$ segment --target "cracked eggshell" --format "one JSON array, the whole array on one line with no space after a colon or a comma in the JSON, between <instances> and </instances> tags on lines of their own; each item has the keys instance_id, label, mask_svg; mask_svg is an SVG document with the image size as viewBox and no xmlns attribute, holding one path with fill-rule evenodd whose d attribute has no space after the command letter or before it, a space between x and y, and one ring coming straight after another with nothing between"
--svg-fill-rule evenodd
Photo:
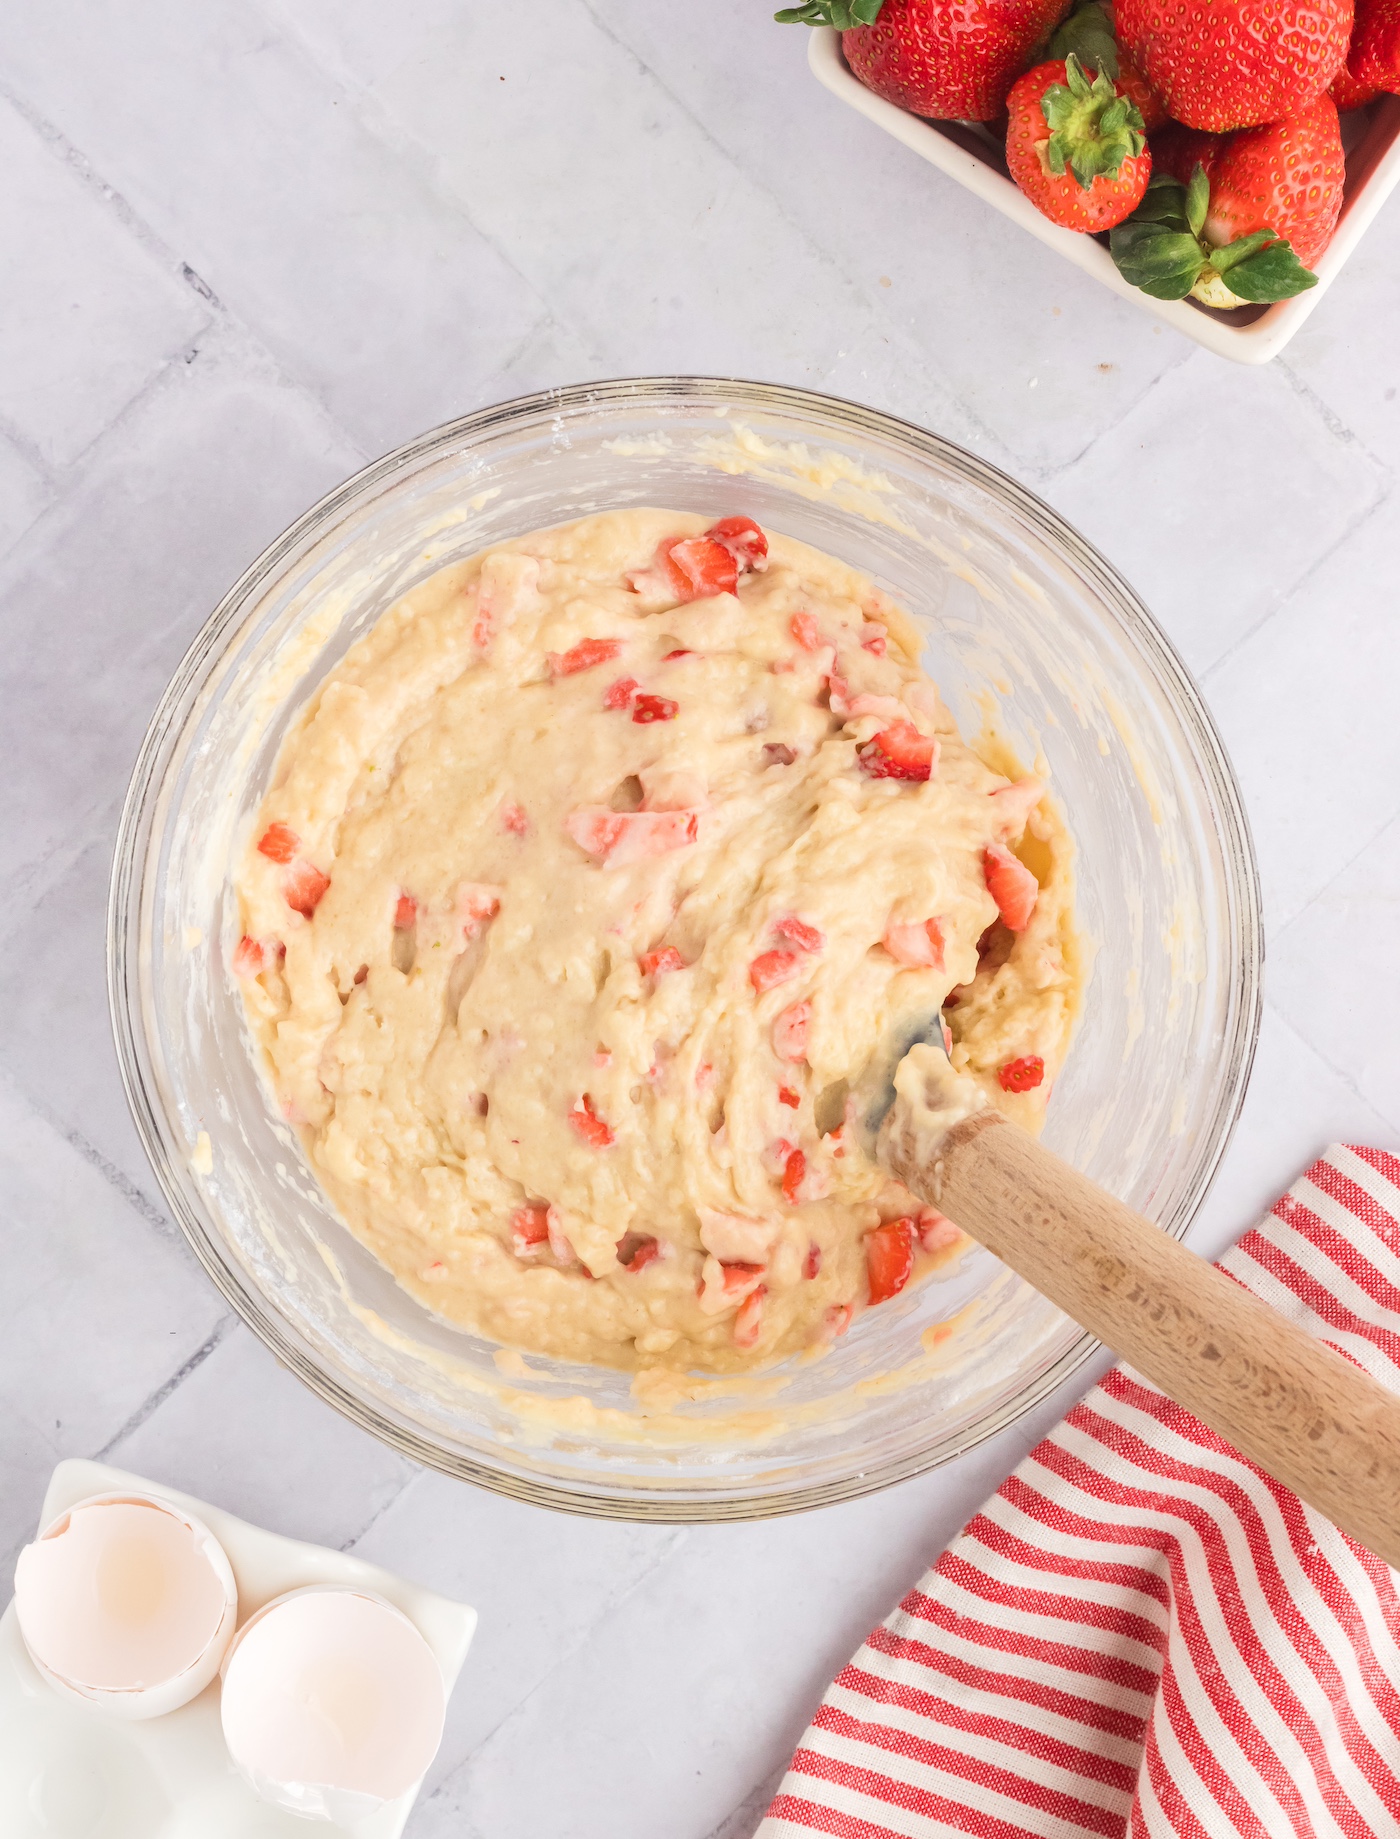
<instances>
[{"instance_id":1,"label":"cracked eggshell","mask_svg":"<svg viewBox=\"0 0 1400 1839\"><path fill-rule=\"evenodd\" d=\"M60 1696L94 1706L126 1721L161 1716L191 1701L215 1678L227 1650L237 1618L237 1590L228 1558L211 1532L198 1520L155 1496L130 1493L95 1496L65 1511L20 1553L15 1576L15 1607L22 1639L38 1671Z\"/></svg>"},{"instance_id":2,"label":"cracked eggshell","mask_svg":"<svg viewBox=\"0 0 1400 1839\"><path fill-rule=\"evenodd\" d=\"M441 1741L447 1696L439 1664L419 1630L403 1613L375 1595L334 1586L314 1586L279 1597L252 1616L238 1634L223 1664L221 1714L226 1744L238 1769L261 1798L307 1817L352 1825L408 1792L424 1775Z\"/></svg>"}]
</instances>

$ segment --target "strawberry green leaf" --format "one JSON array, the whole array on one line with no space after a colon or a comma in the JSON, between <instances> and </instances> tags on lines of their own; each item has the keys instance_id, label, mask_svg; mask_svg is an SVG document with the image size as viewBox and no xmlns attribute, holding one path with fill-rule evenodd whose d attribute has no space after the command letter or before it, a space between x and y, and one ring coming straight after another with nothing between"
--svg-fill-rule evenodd
<instances>
[{"instance_id":1,"label":"strawberry green leaf","mask_svg":"<svg viewBox=\"0 0 1400 1839\"><path fill-rule=\"evenodd\" d=\"M1058 176L1068 167L1083 190L1089 190L1098 176L1116 178L1125 160L1141 154L1145 145L1142 116L1134 104L1117 93L1111 80L1100 73L1090 82L1073 52L1066 60L1066 83L1048 86L1041 99L1041 109L1051 133L1045 149L1049 170Z\"/></svg>"},{"instance_id":2,"label":"strawberry green leaf","mask_svg":"<svg viewBox=\"0 0 1400 1839\"><path fill-rule=\"evenodd\" d=\"M1226 284L1239 298L1252 302L1272 302L1292 297L1317 285L1318 277L1302 265L1289 243L1283 239L1270 240L1269 232L1257 232L1210 253L1210 265L1220 270L1221 260L1243 243L1256 243L1260 236L1266 238L1266 246L1256 248L1225 266Z\"/></svg>"},{"instance_id":3,"label":"strawberry green leaf","mask_svg":"<svg viewBox=\"0 0 1400 1839\"><path fill-rule=\"evenodd\" d=\"M880 13L884 0L805 0L804 4L782 9L773 16L777 22L834 27L842 31L873 24Z\"/></svg>"},{"instance_id":4,"label":"strawberry green leaf","mask_svg":"<svg viewBox=\"0 0 1400 1839\"><path fill-rule=\"evenodd\" d=\"M1199 241L1187 232L1178 232L1158 223L1137 220L1136 214L1110 231L1110 251L1120 273L1129 282L1154 298L1170 300L1186 298L1205 265L1205 258Z\"/></svg>"},{"instance_id":5,"label":"strawberry green leaf","mask_svg":"<svg viewBox=\"0 0 1400 1839\"><path fill-rule=\"evenodd\" d=\"M1119 74L1119 53L1114 29L1105 6L1098 0L1091 0L1090 4L1081 7L1062 22L1049 41L1047 58L1067 60L1073 54L1082 65L1113 79Z\"/></svg>"},{"instance_id":6,"label":"strawberry green leaf","mask_svg":"<svg viewBox=\"0 0 1400 1839\"><path fill-rule=\"evenodd\" d=\"M1132 214L1130 221L1141 223L1156 223L1179 233L1190 233L1190 227L1186 206L1186 189L1179 181L1167 174L1154 174L1150 179L1144 196Z\"/></svg>"},{"instance_id":7,"label":"strawberry green leaf","mask_svg":"<svg viewBox=\"0 0 1400 1839\"><path fill-rule=\"evenodd\" d=\"M1184 208L1187 227L1193 235L1200 236L1203 228L1209 205L1209 180L1203 165L1198 162L1194 168L1189 186L1185 190Z\"/></svg>"},{"instance_id":8,"label":"strawberry green leaf","mask_svg":"<svg viewBox=\"0 0 1400 1839\"><path fill-rule=\"evenodd\" d=\"M1263 248L1280 240L1275 232L1264 229L1236 239L1230 244L1211 249L1209 253L1209 261L1219 274L1227 274L1239 263L1247 259Z\"/></svg>"}]
</instances>

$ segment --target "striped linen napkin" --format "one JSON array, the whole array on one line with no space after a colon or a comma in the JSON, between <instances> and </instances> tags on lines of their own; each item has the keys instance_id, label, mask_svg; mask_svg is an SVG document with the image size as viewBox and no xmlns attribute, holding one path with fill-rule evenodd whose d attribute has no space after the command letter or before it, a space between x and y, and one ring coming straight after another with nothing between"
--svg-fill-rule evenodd
<instances>
[{"instance_id":1,"label":"striped linen napkin","mask_svg":"<svg viewBox=\"0 0 1400 1839\"><path fill-rule=\"evenodd\" d=\"M755 1839L828 1834L843 1839L1123 1839L1395 1839L1400 1833L1400 1574L1366 1552L1125 1366L1117 1366L1019 1466L833 1682ZM1221 1263L1230 1275L1391 1386L1400 1389L1400 1158L1372 1149L1334 1145Z\"/></svg>"}]
</instances>

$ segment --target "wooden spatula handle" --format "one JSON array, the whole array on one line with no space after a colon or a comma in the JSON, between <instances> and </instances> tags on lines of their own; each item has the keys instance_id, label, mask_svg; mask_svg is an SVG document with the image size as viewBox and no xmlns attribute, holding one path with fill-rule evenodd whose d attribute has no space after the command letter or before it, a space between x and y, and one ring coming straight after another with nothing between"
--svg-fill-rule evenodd
<instances>
[{"instance_id":1,"label":"wooden spatula handle","mask_svg":"<svg viewBox=\"0 0 1400 1839\"><path fill-rule=\"evenodd\" d=\"M892 1138L884 1155L893 1172L1160 1388L1305 1501L1390 1564L1400 1567L1400 1398L1095 1185L994 1111L967 1118L943 1138L934 1168L912 1165L913 1143Z\"/></svg>"}]
</instances>

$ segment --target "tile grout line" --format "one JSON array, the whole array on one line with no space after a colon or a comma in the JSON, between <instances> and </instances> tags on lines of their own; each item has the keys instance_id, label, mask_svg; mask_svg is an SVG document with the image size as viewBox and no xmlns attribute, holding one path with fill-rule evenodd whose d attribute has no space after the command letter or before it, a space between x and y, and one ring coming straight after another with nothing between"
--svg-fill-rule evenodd
<instances>
[{"instance_id":1,"label":"tile grout line","mask_svg":"<svg viewBox=\"0 0 1400 1839\"><path fill-rule=\"evenodd\" d=\"M1335 1075L1358 1102L1369 1110L1400 1137L1400 1120L1393 1120L1376 1106L1356 1085L1351 1075L1339 1066L1314 1042L1301 1030L1294 1020L1275 1003L1266 999L1266 1006L1271 1009L1276 1018L1297 1040Z\"/></svg>"},{"instance_id":2,"label":"tile grout line","mask_svg":"<svg viewBox=\"0 0 1400 1839\"><path fill-rule=\"evenodd\" d=\"M1297 599L1321 567L1332 558L1342 545L1351 543L1382 510L1393 502L1396 496L1389 483L1389 471L1385 468L1386 482L1378 481L1378 495L1363 512L1343 529L1328 549L1314 559L1286 592L1200 674L1198 681L1203 686L1248 643Z\"/></svg>"},{"instance_id":3,"label":"tile grout line","mask_svg":"<svg viewBox=\"0 0 1400 1839\"><path fill-rule=\"evenodd\" d=\"M279 386L303 397L351 452L362 455L360 444L340 425L323 399L303 378L286 369L256 332L224 303L214 288L158 234L116 187L108 184L84 152L20 92L0 79L0 103L7 104L51 154L108 210L112 212L127 233L165 272L209 305L214 316L208 324L222 323L225 329L234 328L257 354ZM153 384L165 376L178 359L178 353L161 365L145 387L124 407L123 413L148 394ZM93 453L120 415L92 440L72 464L76 465Z\"/></svg>"},{"instance_id":4,"label":"tile grout line","mask_svg":"<svg viewBox=\"0 0 1400 1839\"><path fill-rule=\"evenodd\" d=\"M1335 437L1347 444L1354 445L1389 482L1394 483L1394 469L1370 448L1369 444L1345 423L1337 411L1292 368L1284 358L1279 359L1279 369L1293 393L1311 409Z\"/></svg>"},{"instance_id":5,"label":"tile grout line","mask_svg":"<svg viewBox=\"0 0 1400 1839\"><path fill-rule=\"evenodd\" d=\"M654 1576L686 1542L688 1529L683 1526L677 1528L650 1564L630 1579L622 1590L603 1604L595 1617L568 1648L554 1654L548 1667L535 1682L452 1768L427 1798L424 1805L433 1803L459 1778L504 1729L508 1727L570 1660L582 1650L600 1626L611 1617Z\"/></svg>"},{"instance_id":6,"label":"tile grout line","mask_svg":"<svg viewBox=\"0 0 1400 1839\"><path fill-rule=\"evenodd\" d=\"M225 1312L208 1338L159 1388L147 1398L98 1452L92 1460L105 1461L120 1444L139 1429L217 1349L237 1325L239 1319L231 1312Z\"/></svg>"}]
</instances>

